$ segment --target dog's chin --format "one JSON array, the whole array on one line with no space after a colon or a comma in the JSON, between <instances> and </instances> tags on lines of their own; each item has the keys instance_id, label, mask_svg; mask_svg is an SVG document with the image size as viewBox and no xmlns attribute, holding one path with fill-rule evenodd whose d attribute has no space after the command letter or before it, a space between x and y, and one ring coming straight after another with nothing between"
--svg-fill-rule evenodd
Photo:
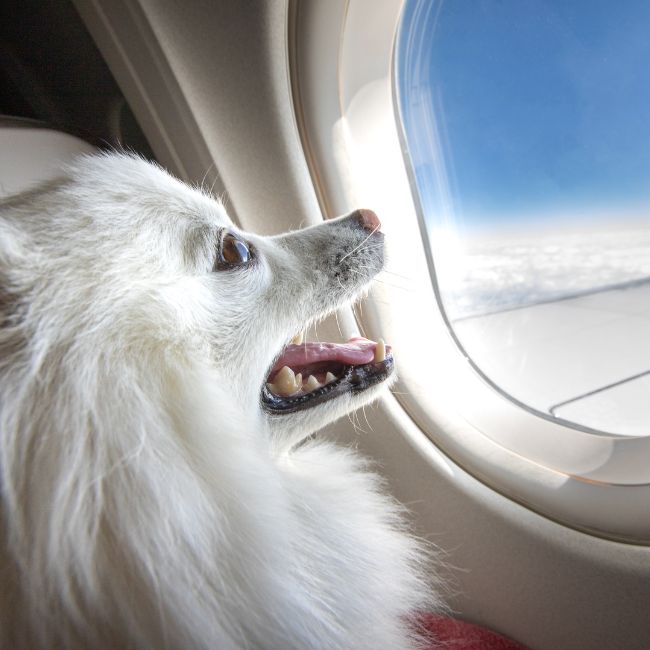
<instances>
[{"instance_id":1,"label":"dog's chin","mask_svg":"<svg viewBox=\"0 0 650 650\"><path fill-rule=\"evenodd\" d=\"M374 400L394 379L394 360L390 346L360 337L355 337L344 343L304 342L293 341L284 347L276 359L261 389L260 401L263 411L267 414L273 433L288 437L295 442L329 423Z\"/></svg>"}]
</instances>

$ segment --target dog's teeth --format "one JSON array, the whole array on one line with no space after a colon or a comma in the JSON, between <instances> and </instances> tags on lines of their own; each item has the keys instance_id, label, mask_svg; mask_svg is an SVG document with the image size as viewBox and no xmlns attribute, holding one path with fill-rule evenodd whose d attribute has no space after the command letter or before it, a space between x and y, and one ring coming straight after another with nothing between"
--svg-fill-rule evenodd
<instances>
[{"instance_id":1,"label":"dog's teeth","mask_svg":"<svg viewBox=\"0 0 650 650\"><path fill-rule=\"evenodd\" d=\"M325 384L328 384L336 380L337 379L335 375L333 373L329 372L327 372L325 380Z\"/></svg>"},{"instance_id":2,"label":"dog's teeth","mask_svg":"<svg viewBox=\"0 0 650 650\"><path fill-rule=\"evenodd\" d=\"M301 331L292 338L291 343L294 344L298 345L302 343L304 339L304 333L305 332Z\"/></svg>"},{"instance_id":3,"label":"dog's teeth","mask_svg":"<svg viewBox=\"0 0 650 650\"><path fill-rule=\"evenodd\" d=\"M307 392L311 392L321 387L321 385L314 375L310 375L307 380L305 387L306 387Z\"/></svg>"},{"instance_id":4,"label":"dog's teeth","mask_svg":"<svg viewBox=\"0 0 650 650\"><path fill-rule=\"evenodd\" d=\"M282 396L289 396L296 392L300 389L301 385L297 386L295 372L288 366L284 366L277 374L273 383L275 393Z\"/></svg>"},{"instance_id":5,"label":"dog's teeth","mask_svg":"<svg viewBox=\"0 0 650 650\"><path fill-rule=\"evenodd\" d=\"M295 384L295 374L293 370L289 366L285 365L281 369L276 376L276 384L278 379L284 383L288 383Z\"/></svg>"},{"instance_id":6,"label":"dog's teeth","mask_svg":"<svg viewBox=\"0 0 650 650\"><path fill-rule=\"evenodd\" d=\"M386 350L384 340L380 338L378 342L377 342L374 354L374 362L377 363L384 361L386 357Z\"/></svg>"},{"instance_id":7,"label":"dog's teeth","mask_svg":"<svg viewBox=\"0 0 650 650\"><path fill-rule=\"evenodd\" d=\"M299 373L295 375L295 389L297 390L301 390L302 388L303 380L302 375L303 374Z\"/></svg>"}]
</instances>

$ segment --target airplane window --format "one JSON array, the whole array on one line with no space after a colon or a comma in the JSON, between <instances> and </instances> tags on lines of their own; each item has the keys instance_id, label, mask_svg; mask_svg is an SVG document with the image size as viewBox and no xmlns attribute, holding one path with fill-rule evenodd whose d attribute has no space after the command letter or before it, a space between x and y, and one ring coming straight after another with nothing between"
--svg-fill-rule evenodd
<instances>
[{"instance_id":1,"label":"airplane window","mask_svg":"<svg viewBox=\"0 0 650 650\"><path fill-rule=\"evenodd\" d=\"M406 0L396 51L396 94L413 184L430 249L439 301L457 343L489 382L528 409L587 431L633 436L650 435L650 206L650 2L635 0L613 5L605 0L564 1L560 0Z\"/></svg>"}]
</instances>

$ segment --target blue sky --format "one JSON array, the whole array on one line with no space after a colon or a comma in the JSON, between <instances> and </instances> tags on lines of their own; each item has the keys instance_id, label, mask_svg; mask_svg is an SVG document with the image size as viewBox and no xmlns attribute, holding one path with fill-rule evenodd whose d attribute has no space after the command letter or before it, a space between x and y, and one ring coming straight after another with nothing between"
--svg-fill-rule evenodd
<instances>
[{"instance_id":1,"label":"blue sky","mask_svg":"<svg viewBox=\"0 0 650 650\"><path fill-rule=\"evenodd\" d=\"M630 0L619 3L603 0L407 0L397 54L398 89L407 142L413 161L425 210L432 222L453 220L457 225L482 226L495 221L526 221L543 215L626 211L631 206L650 203L650 1Z\"/></svg>"}]
</instances>

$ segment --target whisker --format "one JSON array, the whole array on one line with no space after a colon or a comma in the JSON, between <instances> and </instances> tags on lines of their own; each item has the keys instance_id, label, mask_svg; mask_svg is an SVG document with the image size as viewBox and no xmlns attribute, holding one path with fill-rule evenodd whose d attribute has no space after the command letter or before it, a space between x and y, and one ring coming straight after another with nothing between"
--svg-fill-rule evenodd
<instances>
[{"instance_id":1,"label":"whisker","mask_svg":"<svg viewBox=\"0 0 650 650\"><path fill-rule=\"evenodd\" d=\"M370 244L366 244L368 245L360 245L360 248L355 249L355 251L351 251L351 253L357 251L357 250L362 252L374 250L381 250L383 247L380 245Z\"/></svg>"},{"instance_id":2,"label":"whisker","mask_svg":"<svg viewBox=\"0 0 650 650\"><path fill-rule=\"evenodd\" d=\"M355 413L353 412L348 414L348 419L349 419L355 433L357 436L359 433L359 429L357 425L354 420L354 417Z\"/></svg>"},{"instance_id":3,"label":"whisker","mask_svg":"<svg viewBox=\"0 0 650 650\"><path fill-rule=\"evenodd\" d=\"M387 281L380 278L375 278L372 282L377 283L397 289L405 291L415 292L415 289L413 287Z\"/></svg>"},{"instance_id":4,"label":"whisker","mask_svg":"<svg viewBox=\"0 0 650 650\"><path fill-rule=\"evenodd\" d=\"M363 325L362 320L362 309L359 302L352 306L352 309L359 328L360 334L365 338L367 338ZM360 313L356 313L358 308Z\"/></svg>"},{"instance_id":5,"label":"whisker","mask_svg":"<svg viewBox=\"0 0 650 650\"><path fill-rule=\"evenodd\" d=\"M341 337L342 339L343 337L342 330L340 324L338 316L338 310L334 312L334 314L338 330Z\"/></svg>"},{"instance_id":6,"label":"whisker","mask_svg":"<svg viewBox=\"0 0 650 650\"><path fill-rule=\"evenodd\" d=\"M403 274L398 273L389 269L386 268L381 271L382 274L386 273L387 274L394 275L410 281L412 279L407 276Z\"/></svg>"},{"instance_id":7,"label":"whisker","mask_svg":"<svg viewBox=\"0 0 650 650\"><path fill-rule=\"evenodd\" d=\"M374 431L368 419L367 414L365 408L365 404L362 408L363 415L369 430L372 432Z\"/></svg>"},{"instance_id":8,"label":"whisker","mask_svg":"<svg viewBox=\"0 0 650 650\"><path fill-rule=\"evenodd\" d=\"M358 245L353 249L350 251L339 260L339 264L348 257L364 245L370 238L379 228L379 226L376 226L364 240Z\"/></svg>"},{"instance_id":9,"label":"whisker","mask_svg":"<svg viewBox=\"0 0 650 650\"><path fill-rule=\"evenodd\" d=\"M368 432L361 426L359 418L359 414L357 410L356 412L355 410L354 415L357 421L357 425L356 430L357 434L368 434Z\"/></svg>"},{"instance_id":10,"label":"whisker","mask_svg":"<svg viewBox=\"0 0 650 650\"><path fill-rule=\"evenodd\" d=\"M412 286L403 285L396 282L391 282L386 279L381 277L383 270L381 273L372 279L373 283L380 283L387 286L402 290L414 291ZM351 268L347 270L353 274L364 277L370 280L375 269L367 265L358 265L356 269ZM371 274L366 274L361 271L366 269L372 272Z\"/></svg>"}]
</instances>

